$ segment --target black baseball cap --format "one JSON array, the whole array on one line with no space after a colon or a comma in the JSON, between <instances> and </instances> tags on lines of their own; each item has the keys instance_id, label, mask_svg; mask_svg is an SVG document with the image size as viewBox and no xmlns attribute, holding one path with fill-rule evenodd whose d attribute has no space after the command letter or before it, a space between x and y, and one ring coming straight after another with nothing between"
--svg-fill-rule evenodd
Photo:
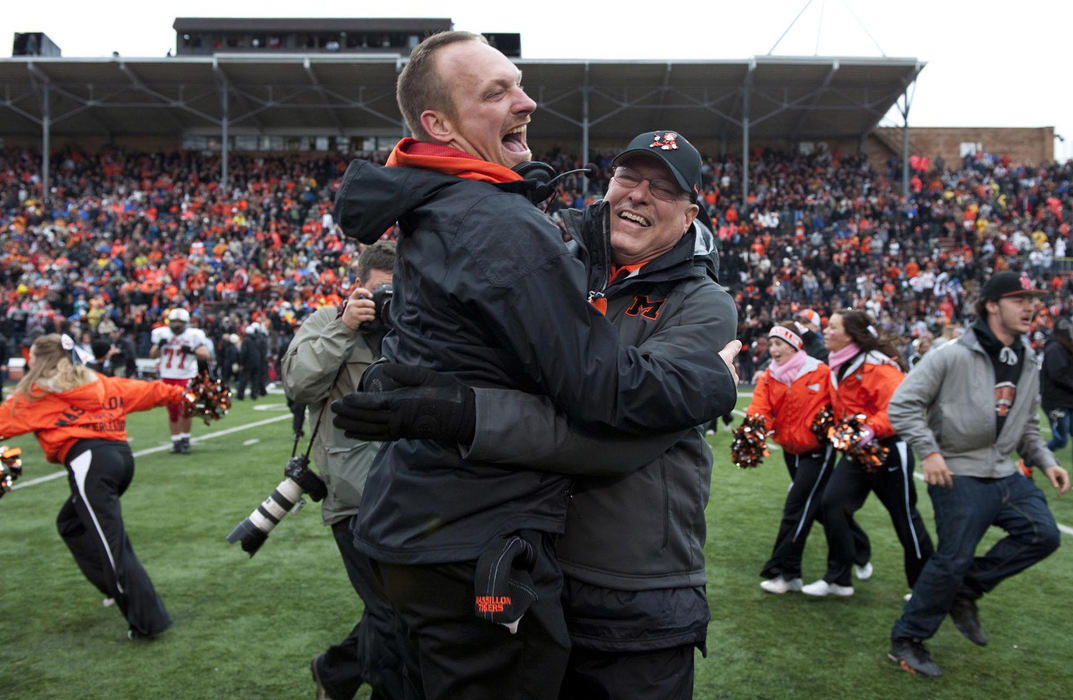
<instances>
[{"instance_id":1,"label":"black baseball cap","mask_svg":"<svg viewBox=\"0 0 1073 700\"><path fill-rule=\"evenodd\" d=\"M656 157L666 165L681 188L693 196L700 195L701 171L701 158L699 153L685 137L675 131L667 130L645 131L631 140L626 149L617 155L612 162L613 168L628 156L640 154Z\"/></svg>"},{"instance_id":2,"label":"black baseball cap","mask_svg":"<svg viewBox=\"0 0 1073 700\"><path fill-rule=\"evenodd\" d=\"M1003 271L993 275L983 286L980 292L981 299L995 300L1006 297L1029 295L1044 295L1046 291L1035 288L1029 279L1011 271Z\"/></svg>"}]
</instances>

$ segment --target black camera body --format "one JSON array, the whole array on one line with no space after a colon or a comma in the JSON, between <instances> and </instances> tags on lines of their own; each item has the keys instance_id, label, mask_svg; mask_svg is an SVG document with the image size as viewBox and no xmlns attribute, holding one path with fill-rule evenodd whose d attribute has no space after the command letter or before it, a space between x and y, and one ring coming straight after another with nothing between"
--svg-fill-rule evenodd
<instances>
[{"instance_id":1,"label":"black camera body","mask_svg":"<svg viewBox=\"0 0 1073 700\"><path fill-rule=\"evenodd\" d=\"M385 331L391 328L390 307L393 295L393 287L391 283L382 283L372 290L371 300L373 301L375 308L376 320L362 323L358 329L364 332L374 332Z\"/></svg>"},{"instance_id":2,"label":"black camera body","mask_svg":"<svg viewBox=\"0 0 1073 700\"><path fill-rule=\"evenodd\" d=\"M228 543L241 542L242 549L252 557L264 543L271 531L287 513L299 510L304 503L301 495L306 494L317 503L327 495L326 485L310 467L308 457L304 455L297 455L290 459L284 469L285 478L259 506L246 518L237 524L226 538Z\"/></svg>"},{"instance_id":3,"label":"black camera body","mask_svg":"<svg viewBox=\"0 0 1073 700\"><path fill-rule=\"evenodd\" d=\"M307 455L296 455L290 459L284 469L285 476L297 483L306 494L315 502L323 500L327 494L326 486L319 476L309 467L309 461Z\"/></svg>"}]
</instances>

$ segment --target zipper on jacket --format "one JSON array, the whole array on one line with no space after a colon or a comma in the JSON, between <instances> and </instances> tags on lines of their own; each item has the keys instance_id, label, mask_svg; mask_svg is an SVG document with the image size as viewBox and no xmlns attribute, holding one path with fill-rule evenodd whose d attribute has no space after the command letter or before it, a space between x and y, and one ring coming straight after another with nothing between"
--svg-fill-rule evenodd
<instances>
[{"instance_id":1,"label":"zipper on jacket","mask_svg":"<svg viewBox=\"0 0 1073 700\"><path fill-rule=\"evenodd\" d=\"M664 459L660 456L660 481L662 488L663 529L662 546L665 550L669 545L669 539L671 526L670 521L670 500L669 487L667 481L667 468Z\"/></svg>"}]
</instances>

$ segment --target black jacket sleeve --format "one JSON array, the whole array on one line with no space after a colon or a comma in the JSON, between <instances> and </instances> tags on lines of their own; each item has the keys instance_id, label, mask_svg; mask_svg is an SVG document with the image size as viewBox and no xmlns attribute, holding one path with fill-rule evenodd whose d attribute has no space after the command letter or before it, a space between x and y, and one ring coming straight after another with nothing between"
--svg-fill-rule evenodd
<instances>
[{"instance_id":1,"label":"black jacket sleeve","mask_svg":"<svg viewBox=\"0 0 1073 700\"><path fill-rule=\"evenodd\" d=\"M462 455L466 460L574 475L620 475L639 469L659 457L693 429L670 432L653 432L635 435L609 431L586 430L572 423L545 397L512 390L475 388L476 430L472 443L461 448Z\"/></svg>"}]
</instances>

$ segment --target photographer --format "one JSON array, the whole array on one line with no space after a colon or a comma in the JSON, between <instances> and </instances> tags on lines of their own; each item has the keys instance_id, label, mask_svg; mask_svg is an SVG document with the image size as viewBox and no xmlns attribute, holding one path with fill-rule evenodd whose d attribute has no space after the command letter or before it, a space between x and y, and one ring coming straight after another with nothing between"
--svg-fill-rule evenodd
<instances>
[{"instance_id":1,"label":"photographer","mask_svg":"<svg viewBox=\"0 0 1073 700\"><path fill-rule=\"evenodd\" d=\"M111 361L111 357L115 354L113 350L110 342L106 339L98 337L91 342L91 350L94 358L90 361L86 362L86 366L95 372L108 376L116 376Z\"/></svg>"},{"instance_id":2,"label":"photographer","mask_svg":"<svg viewBox=\"0 0 1073 700\"><path fill-rule=\"evenodd\" d=\"M115 376L130 378L137 378L136 352L133 341L127 333L125 327L119 326L110 319L105 318L98 326L99 337L110 340L113 351L108 358Z\"/></svg>"},{"instance_id":3,"label":"photographer","mask_svg":"<svg viewBox=\"0 0 1073 700\"><path fill-rule=\"evenodd\" d=\"M358 260L356 284L342 306L321 307L303 322L282 359L282 380L287 399L307 405L314 435L313 457L328 491L321 508L325 524L331 526L350 580L366 606L361 620L344 640L316 657L310 662L318 690L333 698L351 698L365 681L386 697L402 698L401 663L388 641L395 624L391 608L365 587L374 578L368 572L367 558L354 547L350 521L357 511L369 469L381 443L354 441L332 424L333 413L324 410L326 404L356 389L366 367L380 357L382 337L387 330L385 299L389 299L396 244L382 240L365 249Z\"/></svg>"}]
</instances>

